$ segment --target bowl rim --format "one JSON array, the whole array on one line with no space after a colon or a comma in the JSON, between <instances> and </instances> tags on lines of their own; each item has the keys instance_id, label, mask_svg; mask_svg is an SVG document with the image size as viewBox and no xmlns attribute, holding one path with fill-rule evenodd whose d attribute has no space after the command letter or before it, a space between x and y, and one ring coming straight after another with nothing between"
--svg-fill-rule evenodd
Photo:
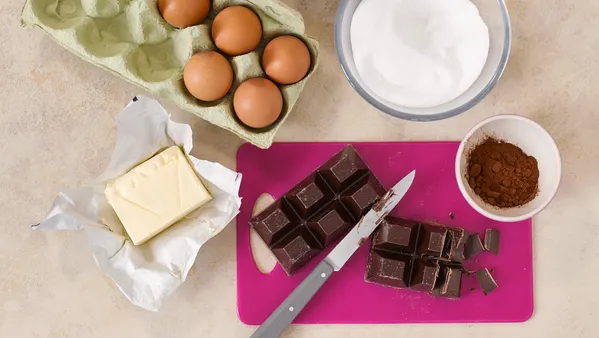
<instances>
[{"instance_id":1,"label":"bowl rim","mask_svg":"<svg viewBox=\"0 0 599 338\"><path fill-rule=\"evenodd\" d=\"M342 30L339 24L348 5L349 0L342 0L338 8L335 19L334 34L334 40L336 52L340 65L345 77L356 92L371 105L383 112L394 117L412 121L423 122L440 120L452 117L460 114L470 109L483 100L496 85L499 79L502 75L507 65L511 49L512 33L511 24L508 10L506 5L505 0L496 0L500 7L503 20L505 26L504 33L506 38L497 70L482 90L470 100L462 105L447 111L435 114L430 114L422 115L403 112L390 107L368 93L358 82L356 77L349 68L347 59L342 50L343 43L341 38Z\"/></svg>"},{"instance_id":2,"label":"bowl rim","mask_svg":"<svg viewBox=\"0 0 599 338\"><path fill-rule=\"evenodd\" d=\"M515 222L528 219L545 209L554 198L561 182L562 170L562 164L560 152L555 141L546 129L536 122L524 116L513 114L501 114L486 118L481 121L471 128L462 140L457 151L455 161L455 175L458 186L461 193L470 206L482 215L493 220L504 222ZM542 133L546 135L550 141L550 145L554 152L557 158L557 181L555 186L549 194L547 199L536 208L525 214L518 216L501 216L488 211L484 209L476 202L471 198L467 192L461 176L461 168L460 164L467 142L472 136L477 131L485 125L496 120L519 120L527 123L536 128Z\"/></svg>"}]
</instances>

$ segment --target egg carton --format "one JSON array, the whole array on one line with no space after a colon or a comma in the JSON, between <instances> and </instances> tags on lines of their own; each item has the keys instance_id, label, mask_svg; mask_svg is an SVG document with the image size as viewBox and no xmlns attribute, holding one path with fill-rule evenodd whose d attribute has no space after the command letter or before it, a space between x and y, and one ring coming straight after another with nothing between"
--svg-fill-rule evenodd
<instances>
[{"instance_id":1,"label":"egg carton","mask_svg":"<svg viewBox=\"0 0 599 338\"><path fill-rule=\"evenodd\" d=\"M169 99L182 108L218 126L228 130L259 147L266 148L270 146L277 131L289 115L306 82L318 65L319 49L317 41L304 35L304 22L300 13L277 0L213 0L210 12L202 24L184 29L179 29L169 25L160 15L156 0L27 0L23 9L21 22L25 26L38 26L58 43L88 62L108 70L158 96ZM260 18L263 28L263 39L256 50L247 54L228 58L235 74L234 82L228 94L221 100L210 102L199 101L186 90L183 81L183 68L190 57L199 51L217 50L211 39L210 28L212 20L219 11L233 5L241 5L251 8ZM260 62L263 49L269 41L280 35L293 35L303 40L311 53L312 63L310 70L304 79L295 84L279 86L284 100L284 106L280 118L271 126L264 129L254 130L245 126L237 119L233 110L233 94L239 84L249 78L265 76Z\"/></svg>"}]
</instances>

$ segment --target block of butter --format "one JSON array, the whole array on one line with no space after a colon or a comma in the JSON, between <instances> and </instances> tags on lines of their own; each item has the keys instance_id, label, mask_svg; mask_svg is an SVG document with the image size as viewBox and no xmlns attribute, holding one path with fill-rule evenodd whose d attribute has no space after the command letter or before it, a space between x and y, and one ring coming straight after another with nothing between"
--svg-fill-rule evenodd
<instances>
[{"instance_id":1,"label":"block of butter","mask_svg":"<svg viewBox=\"0 0 599 338\"><path fill-rule=\"evenodd\" d=\"M105 196L119 218L132 241L136 245L142 244L193 211L211 200L211 196L200 180L181 149L177 146L172 146L154 156L108 184L105 189Z\"/></svg>"}]
</instances>

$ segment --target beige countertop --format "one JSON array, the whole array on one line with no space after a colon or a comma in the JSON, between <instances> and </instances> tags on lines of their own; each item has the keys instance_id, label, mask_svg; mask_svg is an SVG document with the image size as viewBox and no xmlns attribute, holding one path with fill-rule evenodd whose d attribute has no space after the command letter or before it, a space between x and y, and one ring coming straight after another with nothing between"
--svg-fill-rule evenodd
<instances>
[{"instance_id":1,"label":"beige countertop","mask_svg":"<svg viewBox=\"0 0 599 338\"><path fill-rule=\"evenodd\" d=\"M106 165L116 139L115 117L139 89L104 71L85 63L53 42L39 30L22 30L18 20L23 1L3 1L0 8L0 195L0 337L247 337L254 329L241 324L236 314L235 231L233 223L203 248L187 281L164 305L159 313L148 312L131 305L96 267L82 232L35 232L28 227L43 218L59 189L77 186L97 176ZM527 323L518 324L444 325L326 325L292 326L285 337L438 337L444 331L447 337L598 337L599 289L595 278L599 277L599 223L596 212L599 207L599 97L599 2L595 0L560 1L509 0L513 27L513 48L507 70L495 90L473 110L452 119L431 123L415 123L391 118L375 110L353 92L338 66L334 49L333 30L337 0L285 0L303 13L308 33L321 41L322 65L310 81L291 116L278 134L277 141L359 141L458 140L479 120L498 113L518 113L532 118L549 130L559 146L563 161L562 185L553 203L534 219L535 314ZM189 123L195 132L194 155L235 168L235 154L242 141L229 132L221 130L162 101L176 120Z\"/></svg>"}]
</instances>

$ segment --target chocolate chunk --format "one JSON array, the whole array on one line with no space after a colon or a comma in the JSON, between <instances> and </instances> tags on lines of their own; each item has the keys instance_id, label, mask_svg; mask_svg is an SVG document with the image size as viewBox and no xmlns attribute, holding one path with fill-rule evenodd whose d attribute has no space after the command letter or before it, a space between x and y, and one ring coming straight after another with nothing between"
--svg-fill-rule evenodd
<instances>
[{"instance_id":1,"label":"chocolate chunk","mask_svg":"<svg viewBox=\"0 0 599 338\"><path fill-rule=\"evenodd\" d=\"M462 271L456 268L449 268L446 273L445 282L441 290L441 296L443 297L455 299L459 298L461 293L461 289Z\"/></svg>"},{"instance_id":2,"label":"chocolate chunk","mask_svg":"<svg viewBox=\"0 0 599 338\"><path fill-rule=\"evenodd\" d=\"M338 202L331 205L308 221L307 226L315 236L323 247L325 247L329 245L342 235L348 232L355 224L352 218L342 205Z\"/></svg>"},{"instance_id":3,"label":"chocolate chunk","mask_svg":"<svg viewBox=\"0 0 599 338\"><path fill-rule=\"evenodd\" d=\"M399 255L391 253L371 251L369 257L365 274L365 281L393 287L396 288L407 288L409 284L410 280L412 260L410 256Z\"/></svg>"},{"instance_id":4,"label":"chocolate chunk","mask_svg":"<svg viewBox=\"0 0 599 338\"><path fill-rule=\"evenodd\" d=\"M451 211L449 214L450 219L453 220L455 219L455 217L453 213Z\"/></svg>"},{"instance_id":5,"label":"chocolate chunk","mask_svg":"<svg viewBox=\"0 0 599 338\"><path fill-rule=\"evenodd\" d=\"M417 253L429 257L440 257L444 247L447 231L445 227L438 226L430 224L422 224L418 241Z\"/></svg>"},{"instance_id":6,"label":"chocolate chunk","mask_svg":"<svg viewBox=\"0 0 599 338\"><path fill-rule=\"evenodd\" d=\"M286 272L290 274L299 269L320 251L334 242L349 231L356 223L386 191L352 146L348 146L310 174L268 208L250 220L250 223L275 255Z\"/></svg>"},{"instance_id":7,"label":"chocolate chunk","mask_svg":"<svg viewBox=\"0 0 599 338\"><path fill-rule=\"evenodd\" d=\"M415 260L412 274L410 287L415 290L425 292L432 292L436 281L439 270L439 266L437 263L423 260Z\"/></svg>"},{"instance_id":8,"label":"chocolate chunk","mask_svg":"<svg viewBox=\"0 0 599 338\"><path fill-rule=\"evenodd\" d=\"M287 273L290 274L306 263L312 258L318 254L321 248L317 242L305 227L299 227L289 234L279 242L271 249L273 253Z\"/></svg>"},{"instance_id":9,"label":"chocolate chunk","mask_svg":"<svg viewBox=\"0 0 599 338\"><path fill-rule=\"evenodd\" d=\"M478 254L484 251L484 248L480 238L477 234L474 234L470 235L466 244L465 250L466 252L465 257L466 259L470 259L477 255Z\"/></svg>"},{"instance_id":10,"label":"chocolate chunk","mask_svg":"<svg viewBox=\"0 0 599 338\"><path fill-rule=\"evenodd\" d=\"M485 267L484 269L480 270L478 270L475 274L476 279L484 294L487 295L494 291L498 286L496 282L490 273Z\"/></svg>"},{"instance_id":11,"label":"chocolate chunk","mask_svg":"<svg viewBox=\"0 0 599 338\"><path fill-rule=\"evenodd\" d=\"M469 237L469 233L463 229L455 228L449 228L448 231L449 247L447 257L450 261L458 262L463 263L466 257L465 251L467 242Z\"/></svg>"},{"instance_id":12,"label":"chocolate chunk","mask_svg":"<svg viewBox=\"0 0 599 338\"><path fill-rule=\"evenodd\" d=\"M449 260L450 253L451 249L452 241L452 235L450 231L448 229L448 232L446 236L444 245L442 251L441 256L439 259L444 261Z\"/></svg>"},{"instance_id":13,"label":"chocolate chunk","mask_svg":"<svg viewBox=\"0 0 599 338\"><path fill-rule=\"evenodd\" d=\"M489 251L490 251L494 254L497 255L499 251L500 235L500 234L499 230L495 229L486 229L485 233L484 242L484 248Z\"/></svg>"},{"instance_id":14,"label":"chocolate chunk","mask_svg":"<svg viewBox=\"0 0 599 338\"><path fill-rule=\"evenodd\" d=\"M300 224L300 220L290 205L285 200L281 199L276 201L266 209L250 221L251 224L267 245L271 245L278 241Z\"/></svg>"},{"instance_id":15,"label":"chocolate chunk","mask_svg":"<svg viewBox=\"0 0 599 338\"><path fill-rule=\"evenodd\" d=\"M461 292L461 287L462 273L461 269L452 267L445 267L440 273L439 281L433 293L434 296L452 299L456 299L460 298Z\"/></svg>"},{"instance_id":16,"label":"chocolate chunk","mask_svg":"<svg viewBox=\"0 0 599 338\"><path fill-rule=\"evenodd\" d=\"M415 250L419 224L415 221L405 220L400 218L388 217L381 224L378 229L373 238L373 245L376 249L397 252L403 252L407 254L412 254Z\"/></svg>"}]
</instances>

